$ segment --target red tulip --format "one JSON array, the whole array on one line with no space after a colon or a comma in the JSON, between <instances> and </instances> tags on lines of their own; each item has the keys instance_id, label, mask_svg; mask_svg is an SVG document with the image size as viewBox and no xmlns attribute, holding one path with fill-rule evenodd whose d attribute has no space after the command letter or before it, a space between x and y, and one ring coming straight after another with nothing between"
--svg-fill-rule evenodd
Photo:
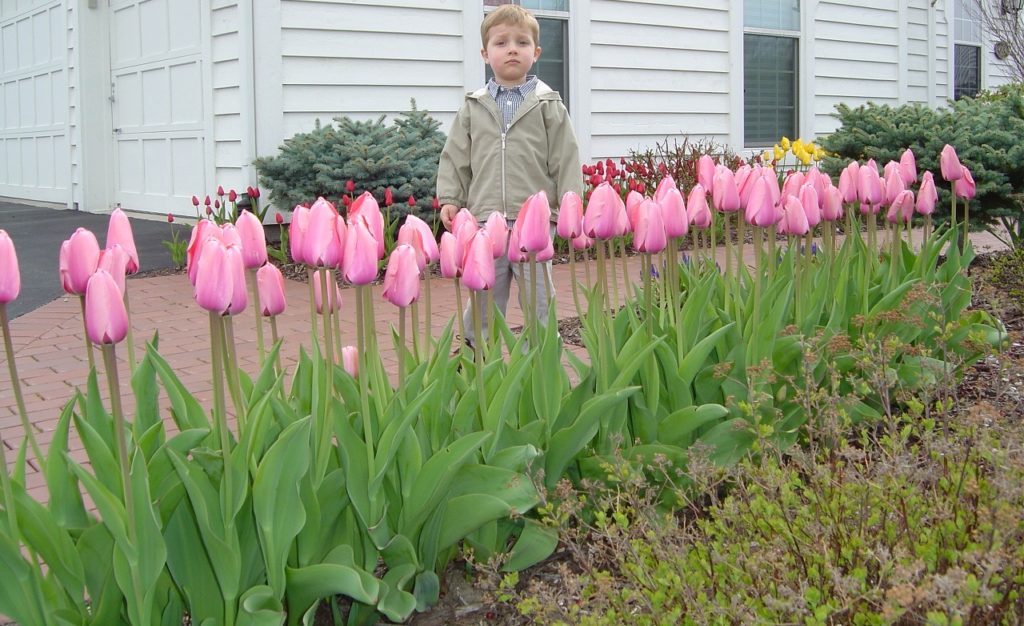
<instances>
[{"instance_id":1,"label":"red tulip","mask_svg":"<svg viewBox=\"0 0 1024 626\"><path fill-rule=\"evenodd\" d=\"M89 278L85 291L85 323L87 335L90 341L96 344L115 344L123 340L127 334L129 321L122 294L112 276L105 270L99 269Z\"/></svg>"},{"instance_id":2,"label":"red tulip","mask_svg":"<svg viewBox=\"0 0 1024 626\"><path fill-rule=\"evenodd\" d=\"M286 307L284 276L277 266L268 262L257 271L257 289L260 309L263 316L274 316L283 313Z\"/></svg>"},{"instance_id":3,"label":"red tulip","mask_svg":"<svg viewBox=\"0 0 1024 626\"><path fill-rule=\"evenodd\" d=\"M175 220L173 214L169 213L167 215L167 222L170 223L174 223Z\"/></svg>"},{"instance_id":4,"label":"red tulip","mask_svg":"<svg viewBox=\"0 0 1024 626\"><path fill-rule=\"evenodd\" d=\"M777 231L779 234L783 234L795 236L804 236L809 232L810 228L804 209L803 205L798 197L790 195L786 199L782 213L782 219L778 222Z\"/></svg>"},{"instance_id":5,"label":"red tulip","mask_svg":"<svg viewBox=\"0 0 1024 626\"><path fill-rule=\"evenodd\" d=\"M204 199L204 203L208 208L211 204L211 199L209 195L206 195Z\"/></svg>"},{"instance_id":6,"label":"red tulip","mask_svg":"<svg viewBox=\"0 0 1024 626\"><path fill-rule=\"evenodd\" d=\"M737 211L740 207L740 198L734 174L728 167L720 166L716 170L712 184L712 194L715 207L720 211L727 212L732 212Z\"/></svg>"},{"instance_id":7,"label":"red tulip","mask_svg":"<svg viewBox=\"0 0 1024 626\"><path fill-rule=\"evenodd\" d=\"M221 207L221 203L219 199L215 199L217 200L214 200L214 206L216 209L220 209Z\"/></svg>"},{"instance_id":8,"label":"red tulip","mask_svg":"<svg viewBox=\"0 0 1024 626\"><path fill-rule=\"evenodd\" d=\"M123 248L120 244L115 243L100 253L97 269L102 269L109 273L115 282L122 295L125 293L126 287L125 279L130 258Z\"/></svg>"},{"instance_id":9,"label":"red tulip","mask_svg":"<svg viewBox=\"0 0 1024 626\"><path fill-rule=\"evenodd\" d=\"M207 217L212 216L213 212L213 210L211 206L210 205L206 205L205 210Z\"/></svg>"},{"instance_id":10,"label":"red tulip","mask_svg":"<svg viewBox=\"0 0 1024 626\"><path fill-rule=\"evenodd\" d=\"M661 207L653 200L645 199L638 210L638 222L634 232L634 245L639 252L653 254L663 251L667 244L667 236Z\"/></svg>"},{"instance_id":11,"label":"red tulip","mask_svg":"<svg viewBox=\"0 0 1024 626\"><path fill-rule=\"evenodd\" d=\"M963 167L958 158L956 150L953 146L946 144L943 148L940 154L940 168L943 178L947 181L954 181L960 179L963 174Z\"/></svg>"},{"instance_id":12,"label":"red tulip","mask_svg":"<svg viewBox=\"0 0 1024 626\"><path fill-rule=\"evenodd\" d=\"M416 201L414 197L415 196L410 195L407 201L407 203L410 208L414 208L416 205Z\"/></svg>"},{"instance_id":13,"label":"red tulip","mask_svg":"<svg viewBox=\"0 0 1024 626\"><path fill-rule=\"evenodd\" d=\"M355 285L366 285L375 280L377 275L378 243L371 233L364 217L359 217L349 224L345 246L343 266L346 280Z\"/></svg>"},{"instance_id":14,"label":"red tulip","mask_svg":"<svg viewBox=\"0 0 1024 626\"><path fill-rule=\"evenodd\" d=\"M223 315L228 312L232 302L234 286L234 274L228 267L228 256L227 247L217 237L207 237L201 245L195 276L195 299L198 305L205 310Z\"/></svg>"},{"instance_id":15,"label":"red tulip","mask_svg":"<svg viewBox=\"0 0 1024 626\"><path fill-rule=\"evenodd\" d=\"M497 211L493 211L487 220L484 227L487 230L492 242L492 252L495 259L500 258L506 254L506 249L509 242L509 228L507 222L502 214Z\"/></svg>"},{"instance_id":16,"label":"red tulip","mask_svg":"<svg viewBox=\"0 0 1024 626\"><path fill-rule=\"evenodd\" d=\"M217 188L216 193L217 196L224 196L224 191L223 187L219 185Z\"/></svg>"},{"instance_id":17,"label":"red tulip","mask_svg":"<svg viewBox=\"0 0 1024 626\"><path fill-rule=\"evenodd\" d=\"M256 269L267 263L267 250L264 229L258 217L248 211L243 211L236 222L236 227L241 243L243 262L246 269Z\"/></svg>"},{"instance_id":18,"label":"red tulip","mask_svg":"<svg viewBox=\"0 0 1024 626\"><path fill-rule=\"evenodd\" d=\"M452 233L447 231L442 234L439 247L440 255L440 260L439 264L442 277L447 278L456 278L461 276L461 272L460 257L458 253L456 238Z\"/></svg>"},{"instance_id":19,"label":"red tulip","mask_svg":"<svg viewBox=\"0 0 1024 626\"><path fill-rule=\"evenodd\" d=\"M466 250L463 262L463 271L462 282L470 289L476 291L491 289L494 285L496 278L495 266L492 251L492 247L489 236L486 230L481 229L475 233Z\"/></svg>"},{"instance_id":20,"label":"red tulip","mask_svg":"<svg viewBox=\"0 0 1024 626\"><path fill-rule=\"evenodd\" d=\"M393 205L393 193L391 187L387 187L384 192L384 198L385 206L389 207Z\"/></svg>"},{"instance_id":21,"label":"red tulip","mask_svg":"<svg viewBox=\"0 0 1024 626\"><path fill-rule=\"evenodd\" d=\"M330 300L327 307L330 313L340 311L342 302L342 296L340 288L331 276L327 276L327 281ZM314 300L317 313L323 314L324 310L324 298L322 288L322 276L326 269L317 269L313 276Z\"/></svg>"},{"instance_id":22,"label":"red tulip","mask_svg":"<svg viewBox=\"0 0 1024 626\"><path fill-rule=\"evenodd\" d=\"M697 168L697 182L706 190L712 189L715 170L715 163L710 155L704 154L698 159Z\"/></svg>"},{"instance_id":23,"label":"red tulip","mask_svg":"<svg viewBox=\"0 0 1024 626\"><path fill-rule=\"evenodd\" d=\"M520 227L520 236L519 245L520 249L528 253L536 253L544 251L551 242L550 219L550 206L545 192L541 191L532 195L526 200L521 208L515 223Z\"/></svg>"},{"instance_id":24,"label":"red tulip","mask_svg":"<svg viewBox=\"0 0 1024 626\"><path fill-rule=\"evenodd\" d=\"M938 200L938 196L934 181L933 175L931 171L925 171L922 177L921 183L916 200L916 211L922 215L930 215L934 213L935 207Z\"/></svg>"},{"instance_id":25,"label":"red tulip","mask_svg":"<svg viewBox=\"0 0 1024 626\"><path fill-rule=\"evenodd\" d=\"M799 199L801 205L807 222L810 229L812 229L820 223L822 217L817 193L812 185L805 184L800 190Z\"/></svg>"},{"instance_id":26,"label":"red tulip","mask_svg":"<svg viewBox=\"0 0 1024 626\"><path fill-rule=\"evenodd\" d=\"M582 201L579 195L572 191L564 193L561 202L556 227L556 231L559 237L568 240L578 237L583 231L583 208Z\"/></svg>"},{"instance_id":27,"label":"red tulip","mask_svg":"<svg viewBox=\"0 0 1024 626\"><path fill-rule=\"evenodd\" d=\"M229 201L233 203L236 202L238 195L234 189L230 189L228 193L228 197Z\"/></svg>"},{"instance_id":28,"label":"red tulip","mask_svg":"<svg viewBox=\"0 0 1024 626\"><path fill-rule=\"evenodd\" d=\"M6 304L16 299L20 292L20 272L15 248L12 240L6 231L0 228L0 304Z\"/></svg>"},{"instance_id":29,"label":"red tulip","mask_svg":"<svg viewBox=\"0 0 1024 626\"><path fill-rule=\"evenodd\" d=\"M910 186L917 182L917 174L916 159L912 149L908 148L902 154L899 161L899 167L901 176L905 185Z\"/></svg>"},{"instance_id":30,"label":"red tulip","mask_svg":"<svg viewBox=\"0 0 1024 626\"><path fill-rule=\"evenodd\" d=\"M275 216L275 221L279 226L283 224L284 220L284 216L280 213L276 213Z\"/></svg>"},{"instance_id":31,"label":"red tulip","mask_svg":"<svg viewBox=\"0 0 1024 626\"><path fill-rule=\"evenodd\" d=\"M365 192L354 200L348 211L348 217L350 222L359 217L364 217L370 233L377 242L377 260L383 259L385 255L384 224L383 216L376 201L369 192Z\"/></svg>"},{"instance_id":32,"label":"red tulip","mask_svg":"<svg viewBox=\"0 0 1024 626\"><path fill-rule=\"evenodd\" d=\"M195 207L199 207L200 202L197 196L193 194L192 199L192 203Z\"/></svg>"},{"instance_id":33,"label":"red tulip","mask_svg":"<svg viewBox=\"0 0 1024 626\"><path fill-rule=\"evenodd\" d=\"M407 307L418 299L420 290L420 269L417 258L417 252L412 246L405 244L400 244L392 252L389 259L383 282L383 297L396 306L401 307Z\"/></svg>"},{"instance_id":34,"label":"red tulip","mask_svg":"<svg viewBox=\"0 0 1024 626\"><path fill-rule=\"evenodd\" d=\"M712 216L707 203L707 195L703 186L698 183L691 190L687 200L687 214L689 222L698 228L706 228L712 224Z\"/></svg>"},{"instance_id":35,"label":"red tulip","mask_svg":"<svg viewBox=\"0 0 1024 626\"><path fill-rule=\"evenodd\" d=\"M600 239L610 239L625 234L627 221L624 204L621 198L608 183L602 183L595 188L590 198L584 214L584 231L588 237Z\"/></svg>"},{"instance_id":36,"label":"red tulip","mask_svg":"<svg viewBox=\"0 0 1024 626\"><path fill-rule=\"evenodd\" d=\"M346 181L345 186L346 191L350 194L354 192L356 187L354 181L350 179Z\"/></svg>"},{"instance_id":37,"label":"red tulip","mask_svg":"<svg viewBox=\"0 0 1024 626\"><path fill-rule=\"evenodd\" d=\"M83 228L78 228L62 246L60 252L60 271L64 288L69 294L84 295L88 281L97 268L100 254L99 244L93 233Z\"/></svg>"},{"instance_id":38,"label":"red tulip","mask_svg":"<svg viewBox=\"0 0 1024 626\"><path fill-rule=\"evenodd\" d=\"M439 198L435 196L432 200L432 209L436 211L440 209L440 205Z\"/></svg>"},{"instance_id":39,"label":"red tulip","mask_svg":"<svg viewBox=\"0 0 1024 626\"><path fill-rule=\"evenodd\" d=\"M891 204L887 213L887 220L891 223L895 223L899 221L909 224L913 215L915 204L913 191L905 190L898 194Z\"/></svg>"},{"instance_id":40,"label":"red tulip","mask_svg":"<svg viewBox=\"0 0 1024 626\"><path fill-rule=\"evenodd\" d=\"M957 197L969 200L975 197L976 193L976 184L970 171L966 166L961 166L962 176L954 182L954 191Z\"/></svg>"},{"instance_id":41,"label":"red tulip","mask_svg":"<svg viewBox=\"0 0 1024 626\"><path fill-rule=\"evenodd\" d=\"M343 367L348 374L353 378L357 377L358 373L359 354L357 348L354 346L349 345L342 348L342 359Z\"/></svg>"},{"instance_id":42,"label":"red tulip","mask_svg":"<svg viewBox=\"0 0 1024 626\"><path fill-rule=\"evenodd\" d=\"M828 221L836 221L842 219L843 215L843 197L840 189L831 186L826 189L826 194L822 209L822 218Z\"/></svg>"},{"instance_id":43,"label":"red tulip","mask_svg":"<svg viewBox=\"0 0 1024 626\"><path fill-rule=\"evenodd\" d=\"M310 264L306 255L305 238L309 228L310 209L301 205L297 205L293 210L292 219L289 226L289 241L291 256L296 263Z\"/></svg>"},{"instance_id":44,"label":"red tulip","mask_svg":"<svg viewBox=\"0 0 1024 626\"><path fill-rule=\"evenodd\" d=\"M261 195L261 193L258 187L258 186L252 188L252 192L250 194L251 197L256 198L258 199Z\"/></svg>"}]
</instances>

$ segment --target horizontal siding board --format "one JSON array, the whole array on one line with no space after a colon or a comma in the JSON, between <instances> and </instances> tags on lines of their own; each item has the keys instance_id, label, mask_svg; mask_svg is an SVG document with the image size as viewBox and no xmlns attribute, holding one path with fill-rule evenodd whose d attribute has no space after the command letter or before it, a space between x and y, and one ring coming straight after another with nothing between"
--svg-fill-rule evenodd
<instances>
[{"instance_id":1,"label":"horizontal siding board","mask_svg":"<svg viewBox=\"0 0 1024 626\"><path fill-rule=\"evenodd\" d=\"M630 91L641 85L644 91L657 92L687 93L692 91L703 92L729 92L730 85L728 73L720 71L714 71L696 67L678 70L613 68L606 67L593 74L591 80L592 90L619 90Z\"/></svg>"},{"instance_id":2,"label":"horizontal siding board","mask_svg":"<svg viewBox=\"0 0 1024 626\"><path fill-rule=\"evenodd\" d=\"M625 111L640 113L686 114L695 113L718 113L729 108L730 98L729 93L702 93L698 92L672 93L641 91L594 91L591 100L591 112L596 113L621 113Z\"/></svg>"},{"instance_id":3,"label":"horizontal siding board","mask_svg":"<svg viewBox=\"0 0 1024 626\"><path fill-rule=\"evenodd\" d=\"M729 59L726 46L719 50L667 50L663 48L649 48L638 46L608 46L596 45L591 47L592 66L594 70L605 67L620 68L679 70L688 70L695 67L701 67L706 71L729 72Z\"/></svg>"},{"instance_id":4,"label":"horizontal siding board","mask_svg":"<svg viewBox=\"0 0 1024 626\"><path fill-rule=\"evenodd\" d=\"M438 61L463 62L463 42L461 36L424 33L405 35L372 33L356 31L343 31L323 29L283 29L282 34L282 55L289 57L379 59L417 61L425 59L424 50L430 50L429 58Z\"/></svg>"},{"instance_id":5,"label":"horizontal siding board","mask_svg":"<svg viewBox=\"0 0 1024 626\"><path fill-rule=\"evenodd\" d=\"M463 93L462 89L447 87L412 87L401 85L369 88L362 86L328 86L294 85L285 90L283 102L285 110L293 112L304 112L329 110L368 113L411 109L410 100L415 98L417 109L430 111L451 109L453 102L458 103Z\"/></svg>"},{"instance_id":6,"label":"horizontal siding board","mask_svg":"<svg viewBox=\"0 0 1024 626\"><path fill-rule=\"evenodd\" d=\"M728 11L716 8L710 3L695 1L688 2L682 1L662 4L645 2L636 2L620 0L596 0L591 3L591 20L596 23L605 22L616 24L630 24L644 26L660 27L664 26L679 29L710 29L727 33L729 26Z\"/></svg>"},{"instance_id":7,"label":"horizontal siding board","mask_svg":"<svg viewBox=\"0 0 1024 626\"><path fill-rule=\"evenodd\" d=\"M462 34L462 16L457 7L438 4L429 8L418 8L386 5L379 6L333 2L313 2L293 0L281 0L281 21L283 29L321 29L328 25L337 25L351 31L387 33L411 33Z\"/></svg>"},{"instance_id":8,"label":"horizontal siding board","mask_svg":"<svg viewBox=\"0 0 1024 626\"><path fill-rule=\"evenodd\" d=\"M450 63L441 61L425 60L414 63L390 60L332 59L297 57L286 57L282 60L285 91L289 85L354 85L377 86L405 85L412 86L463 86L463 77L461 63Z\"/></svg>"}]
</instances>

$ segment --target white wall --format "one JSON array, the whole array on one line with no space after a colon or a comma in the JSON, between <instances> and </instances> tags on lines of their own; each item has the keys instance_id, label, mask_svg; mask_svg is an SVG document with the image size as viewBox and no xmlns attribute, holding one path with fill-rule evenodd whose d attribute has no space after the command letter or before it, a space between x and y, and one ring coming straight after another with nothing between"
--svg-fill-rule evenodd
<instances>
[{"instance_id":1,"label":"white wall","mask_svg":"<svg viewBox=\"0 0 1024 626\"><path fill-rule=\"evenodd\" d=\"M67 80L68 33L65 24L67 10L59 0L1 0L0 5L0 196L10 196L50 202L66 202L70 176L67 123L69 114Z\"/></svg>"}]
</instances>

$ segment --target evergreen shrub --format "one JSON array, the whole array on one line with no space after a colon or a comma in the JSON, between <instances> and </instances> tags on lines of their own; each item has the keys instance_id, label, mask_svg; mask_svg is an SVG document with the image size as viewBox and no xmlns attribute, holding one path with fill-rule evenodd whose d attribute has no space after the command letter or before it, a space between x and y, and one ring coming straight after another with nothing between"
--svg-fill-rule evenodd
<instances>
[{"instance_id":1,"label":"evergreen shrub","mask_svg":"<svg viewBox=\"0 0 1024 626\"><path fill-rule=\"evenodd\" d=\"M1020 245L1024 213L1019 196L1024 190L1024 84L1010 84L972 98L965 98L949 103L946 108L932 109L917 103L895 107L871 103L854 108L840 103L834 115L842 122L840 128L819 142L830 153L823 163L823 168L834 176L852 159L862 160L874 158L880 167L890 160L897 160L906 148L913 148L919 171L930 170L936 173L941 205L948 207L946 211L936 210L935 219L949 219L950 186L939 177L939 154L946 143L954 146L962 163L970 169L977 184L977 197L972 201L970 216L974 225L990 228L997 225L1005 226L1014 245Z\"/></svg>"},{"instance_id":2,"label":"evergreen shrub","mask_svg":"<svg viewBox=\"0 0 1024 626\"><path fill-rule=\"evenodd\" d=\"M269 191L271 202L281 210L288 210L299 204L310 202L321 196L337 203L343 195L357 195L370 190L383 209L386 189L391 187L394 201L392 212L395 217L413 212L428 222L432 219L438 161L445 139L438 122L425 111L417 109L413 99L410 111L402 114L390 125L385 124L385 115L370 121L353 120L346 116L336 117L332 124L322 125L318 119L312 131L295 135L284 142L277 155L258 158L254 163L258 171L261 185ZM345 188L349 180L353 181L355 190L352 194ZM412 209L407 202L411 196L416 200Z\"/></svg>"}]
</instances>

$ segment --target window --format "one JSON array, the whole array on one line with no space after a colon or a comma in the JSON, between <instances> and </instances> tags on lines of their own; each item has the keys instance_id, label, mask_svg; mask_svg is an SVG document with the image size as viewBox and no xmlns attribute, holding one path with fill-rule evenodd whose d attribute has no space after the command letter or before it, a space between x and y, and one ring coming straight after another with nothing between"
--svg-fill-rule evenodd
<instances>
[{"instance_id":1,"label":"window","mask_svg":"<svg viewBox=\"0 0 1024 626\"><path fill-rule=\"evenodd\" d=\"M799 136L798 121L798 57L800 30L800 11L799 0L744 0L744 144L750 147L772 145L783 136L794 138Z\"/></svg>"},{"instance_id":2,"label":"window","mask_svg":"<svg viewBox=\"0 0 1024 626\"><path fill-rule=\"evenodd\" d=\"M538 20L540 28L540 40L538 44L542 49L541 57L532 70L539 78L553 89L559 92L565 104L569 106L569 88L568 71L569 67L568 48L568 32L569 0L484 0L485 12L494 7L504 4L517 4L531 11ZM485 66L485 80L489 80L493 75L489 67Z\"/></svg>"},{"instance_id":3,"label":"window","mask_svg":"<svg viewBox=\"0 0 1024 626\"><path fill-rule=\"evenodd\" d=\"M954 14L954 88L953 95L955 100L966 96L973 97L981 90L981 54L982 32L979 6L977 0L956 0Z\"/></svg>"}]
</instances>

